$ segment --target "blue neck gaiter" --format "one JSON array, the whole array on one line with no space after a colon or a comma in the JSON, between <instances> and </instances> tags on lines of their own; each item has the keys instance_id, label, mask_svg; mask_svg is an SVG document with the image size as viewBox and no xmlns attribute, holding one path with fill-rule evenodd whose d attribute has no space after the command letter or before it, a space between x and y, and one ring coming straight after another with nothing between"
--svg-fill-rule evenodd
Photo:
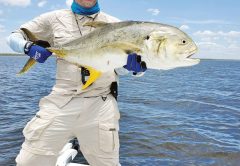
<instances>
[{"instance_id":1,"label":"blue neck gaiter","mask_svg":"<svg viewBox=\"0 0 240 166\"><path fill-rule=\"evenodd\" d=\"M82 6L75 2L75 0L74 0L71 6L71 8L73 12L74 13L82 15L91 15L99 12L100 10L99 5L97 0L96 4L92 7L90 8L86 8Z\"/></svg>"}]
</instances>

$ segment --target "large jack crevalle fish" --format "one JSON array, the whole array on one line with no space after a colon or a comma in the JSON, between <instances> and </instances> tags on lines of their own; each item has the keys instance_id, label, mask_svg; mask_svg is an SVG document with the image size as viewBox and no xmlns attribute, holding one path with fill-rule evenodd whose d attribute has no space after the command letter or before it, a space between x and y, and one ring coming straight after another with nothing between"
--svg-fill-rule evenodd
<instances>
[{"instance_id":1,"label":"large jack crevalle fish","mask_svg":"<svg viewBox=\"0 0 240 166\"><path fill-rule=\"evenodd\" d=\"M197 52L197 46L189 36L178 28L164 24L149 22L127 21L122 22L113 23L97 22L90 22L85 24L84 26L90 26L96 28L95 30L88 34L58 47L50 47L46 49L56 54L56 56L76 65L87 68L90 72L90 77L82 89L86 88L100 77L102 73L109 71L113 71L114 69L123 67L127 61L128 53L136 53L142 56L142 60L146 62L148 68L152 69L163 70L173 69L173 68L190 66L198 64L200 60L190 58L193 54ZM37 62L30 58L24 67L20 72L20 74L25 72ZM29 31L23 28L23 30L32 42L38 41L35 36Z\"/></svg>"}]
</instances>

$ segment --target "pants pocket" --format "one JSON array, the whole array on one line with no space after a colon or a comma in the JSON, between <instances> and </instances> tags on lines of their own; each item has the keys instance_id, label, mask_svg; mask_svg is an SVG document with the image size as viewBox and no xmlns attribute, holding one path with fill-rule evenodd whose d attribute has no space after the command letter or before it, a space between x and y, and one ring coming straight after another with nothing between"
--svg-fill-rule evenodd
<instances>
[{"instance_id":1,"label":"pants pocket","mask_svg":"<svg viewBox=\"0 0 240 166\"><path fill-rule=\"evenodd\" d=\"M27 140L31 141L36 140L38 140L41 136L44 130L53 122L53 118L43 118L39 115L36 115L36 116L32 118L30 122L28 122L23 131L23 134Z\"/></svg>"},{"instance_id":2,"label":"pants pocket","mask_svg":"<svg viewBox=\"0 0 240 166\"><path fill-rule=\"evenodd\" d=\"M111 124L99 124L99 145L101 150L105 152L111 152L118 151L119 149L119 140L118 129L117 125Z\"/></svg>"}]
</instances>

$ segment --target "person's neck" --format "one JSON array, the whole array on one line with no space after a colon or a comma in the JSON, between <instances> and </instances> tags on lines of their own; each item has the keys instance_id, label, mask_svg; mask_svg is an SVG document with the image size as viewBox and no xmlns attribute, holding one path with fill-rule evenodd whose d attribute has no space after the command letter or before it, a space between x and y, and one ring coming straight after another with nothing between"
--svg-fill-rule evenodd
<instances>
[{"instance_id":1,"label":"person's neck","mask_svg":"<svg viewBox=\"0 0 240 166\"><path fill-rule=\"evenodd\" d=\"M73 12L74 13L82 15L92 15L98 13L100 10L98 3L98 0L96 3L93 7L87 8L82 6L74 0L72 4L71 8Z\"/></svg>"}]
</instances>

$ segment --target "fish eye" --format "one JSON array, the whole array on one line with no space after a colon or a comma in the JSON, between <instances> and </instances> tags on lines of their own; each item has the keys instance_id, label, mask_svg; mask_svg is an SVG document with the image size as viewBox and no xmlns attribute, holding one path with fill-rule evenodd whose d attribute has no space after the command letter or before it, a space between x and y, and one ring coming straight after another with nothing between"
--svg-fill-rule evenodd
<instances>
[{"instance_id":1,"label":"fish eye","mask_svg":"<svg viewBox=\"0 0 240 166\"><path fill-rule=\"evenodd\" d=\"M182 44L186 44L188 42L186 40L182 40Z\"/></svg>"}]
</instances>

